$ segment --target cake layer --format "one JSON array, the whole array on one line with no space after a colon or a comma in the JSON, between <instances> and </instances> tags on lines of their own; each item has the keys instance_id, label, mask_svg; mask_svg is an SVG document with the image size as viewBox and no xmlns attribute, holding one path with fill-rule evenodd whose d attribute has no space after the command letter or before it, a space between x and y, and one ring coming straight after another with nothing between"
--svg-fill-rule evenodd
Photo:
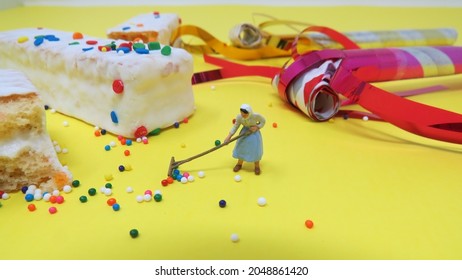
<instances>
[{"instance_id":1,"label":"cake layer","mask_svg":"<svg viewBox=\"0 0 462 280\"><path fill-rule=\"evenodd\" d=\"M44 103L64 114L75 117L95 126L101 127L114 134L132 138L142 136L155 129L168 127L192 114L195 108L191 80L193 72L193 63L192 56L184 50L162 45L158 43L133 43L121 40L99 39L76 33L36 28L0 32L0 67L17 69L23 71L36 87Z\"/></svg>"},{"instance_id":2,"label":"cake layer","mask_svg":"<svg viewBox=\"0 0 462 280\"><path fill-rule=\"evenodd\" d=\"M61 189L66 184L70 184L72 177L69 171L61 165L58 159L51 140L46 130L45 110L35 88L20 71L0 69L0 191L18 191L22 186L35 185L46 191L51 191L55 189Z\"/></svg>"},{"instance_id":3,"label":"cake layer","mask_svg":"<svg viewBox=\"0 0 462 280\"><path fill-rule=\"evenodd\" d=\"M154 13L142 14L134 17L106 31L108 38L132 41L139 39L146 43L152 41L157 41L162 44L168 45L173 32L180 24L180 20L177 14L164 14L153 12Z\"/></svg>"}]
</instances>

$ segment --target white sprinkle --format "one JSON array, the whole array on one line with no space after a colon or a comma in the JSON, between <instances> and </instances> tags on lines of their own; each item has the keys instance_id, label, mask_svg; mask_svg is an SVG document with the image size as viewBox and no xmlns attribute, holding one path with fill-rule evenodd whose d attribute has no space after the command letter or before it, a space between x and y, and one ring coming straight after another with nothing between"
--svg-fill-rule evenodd
<instances>
[{"instance_id":1,"label":"white sprinkle","mask_svg":"<svg viewBox=\"0 0 462 280\"><path fill-rule=\"evenodd\" d=\"M34 196L34 200L38 201L42 199L42 194L40 193L36 193Z\"/></svg>"},{"instance_id":2,"label":"white sprinkle","mask_svg":"<svg viewBox=\"0 0 462 280\"><path fill-rule=\"evenodd\" d=\"M53 190L52 194L55 196L59 196L60 194L59 190Z\"/></svg>"},{"instance_id":3,"label":"white sprinkle","mask_svg":"<svg viewBox=\"0 0 462 280\"><path fill-rule=\"evenodd\" d=\"M231 233L231 237L230 237L232 242L238 242L239 240L239 238L238 234L233 233L232 235Z\"/></svg>"},{"instance_id":4,"label":"white sprinkle","mask_svg":"<svg viewBox=\"0 0 462 280\"><path fill-rule=\"evenodd\" d=\"M240 182L242 179L240 175L236 175L235 174L234 179L236 182Z\"/></svg>"},{"instance_id":5,"label":"white sprinkle","mask_svg":"<svg viewBox=\"0 0 462 280\"><path fill-rule=\"evenodd\" d=\"M140 203L144 201L144 197L142 195L138 195L136 198L137 202L139 202Z\"/></svg>"},{"instance_id":6,"label":"white sprinkle","mask_svg":"<svg viewBox=\"0 0 462 280\"><path fill-rule=\"evenodd\" d=\"M211 90L215 90L216 89L215 85L212 85L211 88Z\"/></svg>"},{"instance_id":7,"label":"white sprinkle","mask_svg":"<svg viewBox=\"0 0 462 280\"><path fill-rule=\"evenodd\" d=\"M363 116L363 118L361 118L365 121L368 121L369 117L368 119L368 116Z\"/></svg>"},{"instance_id":8,"label":"white sprinkle","mask_svg":"<svg viewBox=\"0 0 462 280\"><path fill-rule=\"evenodd\" d=\"M181 179L181 183L186 184L188 181L189 180L185 177L182 177Z\"/></svg>"},{"instance_id":9,"label":"white sprinkle","mask_svg":"<svg viewBox=\"0 0 462 280\"><path fill-rule=\"evenodd\" d=\"M108 196L112 195L112 189L109 188L105 188L104 193L107 197Z\"/></svg>"},{"instance_id":10,"label":"white sprinkle","mask_svg":"<svg viewBox=\"0 0 462 280\"><path fill-rule=\"evenodd\" d=\"M8 193L3 193L2 197L0 197L4 200L6 200L10 198L10 197Z\"/></svg>"},{"instance_id":11,"label":"white sprinkle","mask_svg":"<svg viewBox=\"0 0 462 280\"><path fill-rule=\"evenodd\" d=\"M130 186L126 188L126 192L128 193L132 193L134 191L132 187L131 188Z\"/></svg>"},{"instance_id":12,"label":"white sprinkle","mask_svg":"<svg viewBox=\"0 0 462 280\"><path fill-rule=\"evenodd\" d=\"M63 191L66 193L70 193L72 191L72 187L70 185L66 185L63 187Z\"/></svg>"},{"instance_id":13,"label":"white sprinkle","mask_svg":"<svg viewBox=\"0 0 462 280\"><path fill-rule=\"evenodd\" d=\"M63 125L64 127L68 127L69 126L69 122L67 121L63 121Z\"/></svg>"},{"instance_id":14,"label":"white sprinkle","mask_svg":"<svg viewBox=\"0 0 462 280\"><path fill-rule=\"evenodd\" d=\"M154 194L160 194L161 195L162 194L160 190L156 190Z\"/></svg>"},{"instance_id":15,"label":"white sprinkle","mask_svg":"<svg viewBox=\"0 0 462 280\"><path fill-rule=\"evenodd\" d=\"M151 195L147 194L145 194L143 198L145 202L146 201L148 201L146 202L151 201L152 197Z\"/></svg>"},{"instance_id":16,"label":"white sprinkle","mask_svg":"<svg viewBox=\"0 0 462 280\"><path fill-rule=\"evenodd\" d=\"M205 177L205 175L204 171L199 171L198 173L198 177L201 178Z\"/></svg>"},{"instance_id":17,"label":"white sprinkle","mask_svg":"<svg viewBox=\"0 0 462 280\"><path fill-rule=\"evenodd\" d=\"M49 110L51 114L52 112L53 114L56 113L56 109L51 109Z\"/></svg>"},{"instance_id":18,"label":"white sprinkle","mask_svg":"<svg viewBox=\"0 0 462 280\"><path fill-rule=\"evenodd\" d=\"M195 179L193 175L189 175L187 179L188 179L189 182L193 182Z\"/></svg>"},{"instance_id":19,"label":"white sprinkle","mask_svg":"<svg viewBox=\"0 0 462 280\"><path fill-rule=\"evenodd\" d=\"M43 200L47 202L50 200L51 194L49 193L45 193L43 196Z\"/></svg>"},{"instance_id":20,"label":"white sprinkle","mask_svg":"<svg viewBox=\"0 0 462 280\"><path fill-rule=\"evenodd\" d=\"M116 145L117 144L113 141L112 141L108 144L112 147L115 147Z\"/></svg>"},{"instance_id":21,"label":"white sprinkle","mask_svg":"<svg viewBox=\"0 0 462 280\"><path fill-rule=\"evenodd\" d=\"M63 154L67 154L68 153L68 149L66 148L62 148L62 152Z\"/></svg>"},{"instance_id":22,"label":"white sprinkle","mask_svg":"<svg viewBox=\"0 0 462 280\"><path fill-rule=\"evenodd\" d=\"M265 206L267 202L265 198L263 197L259 197L261 198L258 198L257 202L259 206Z\"/></svg>"}]
</instances>

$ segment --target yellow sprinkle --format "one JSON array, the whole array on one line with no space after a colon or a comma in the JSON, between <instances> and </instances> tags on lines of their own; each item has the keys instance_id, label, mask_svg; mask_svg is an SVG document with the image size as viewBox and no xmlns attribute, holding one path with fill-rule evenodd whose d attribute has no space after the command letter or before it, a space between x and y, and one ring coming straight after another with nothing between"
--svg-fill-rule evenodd
<instances>
[{"instance_id":1,"label":"yellow sprinkle","mask_svg":"<svg viewBox=\"0 0 462 280\"><path fill-rule=\"evenodd\" d=\"M129 164L125 164L124 167L125 167L125 171L131 171L132 169L131 165Z\"/></svg>"},{"instance_id":2,"label":"yellow sprinkle","mask_svg":"<svg viewBox=\"0 0 462 280\"><path fill-rule=\"evenodd\" d=\"M26 36L22 36L18 38L17 41L19 43L23 43L28 41L30 39Z\"/></svg>"},{"instance_id":3,"label":"yellow sprinkle","mask_svg":"<svg viewBox=\"0 0 462 280\"><path fill-rule=\"evenodd\" d=\"M104 176L106 181L109 181L113 179L113 175L111 174L107 174Z\"/></svg>"}]
</instances>

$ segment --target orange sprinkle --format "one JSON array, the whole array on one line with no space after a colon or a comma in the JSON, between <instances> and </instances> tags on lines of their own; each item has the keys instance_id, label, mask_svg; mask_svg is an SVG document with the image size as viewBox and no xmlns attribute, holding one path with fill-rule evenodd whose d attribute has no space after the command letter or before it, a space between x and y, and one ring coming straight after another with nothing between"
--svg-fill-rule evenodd
<instances>
[{"instance_id":1,"label":"orange sprinkle","mask_svg":"<svg viewBox=\"0 0 462 280\"><path fill-rule=\"evenodd\" d=\"M83 39L83 37L82 33L78 32L74 32L73 35L73 39Z\"/></svg>"},{"instance_id":2,"label":"orange sprinkle","mask_svg":"<svg viewBox=\"0 0 462 280\"><path fill-rule=\"evenodd\" d=\"M143 23L139 23L135 25L138 27L142 27L145 25Z\"/></svg>"},{"instance_id":3,"label":"orange sprinkle","mask_svg":"<svg viewBox=\"0 0 462 280\"><path fill-rule=\"evenodd\" d=\"M95 130L97 131L94 131L94 135L98 137L101 136L101 132L99 130Z\"/></svg>"}]
</instances>

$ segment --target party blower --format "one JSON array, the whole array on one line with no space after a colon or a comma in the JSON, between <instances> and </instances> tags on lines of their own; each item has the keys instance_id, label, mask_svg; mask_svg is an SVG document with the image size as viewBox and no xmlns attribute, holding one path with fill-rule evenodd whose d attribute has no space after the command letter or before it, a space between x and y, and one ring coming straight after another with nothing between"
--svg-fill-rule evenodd
<instances>
[{"instance_id":1,"label":"party blower","mask_svg":"<svg viewBox=\"0 0 462 280\"><path fill-rule=\"evenodd\" d=\"M462 115L438 108L416 102L388 92L370 84L377 82L451 75L462 73L462 47L450 46L443 46L433 47L416 47L337 50L331 49L308 52L302 55L295 55L294 61L289 65L281 68L265 66L246 66L210 56L203 56L206 62L222 67L223 68L195 74L192 79L193 84L225 78L230 78L240 76L260 76L272 78L272 83L282 99L296 107L314 121L326 121L338 114L341 103L358 104L370 112L374 116L412 133L429 138L453 143L462 144ZM341 101L341 94L346 100Z\"/></svg>"}]
</instances>

